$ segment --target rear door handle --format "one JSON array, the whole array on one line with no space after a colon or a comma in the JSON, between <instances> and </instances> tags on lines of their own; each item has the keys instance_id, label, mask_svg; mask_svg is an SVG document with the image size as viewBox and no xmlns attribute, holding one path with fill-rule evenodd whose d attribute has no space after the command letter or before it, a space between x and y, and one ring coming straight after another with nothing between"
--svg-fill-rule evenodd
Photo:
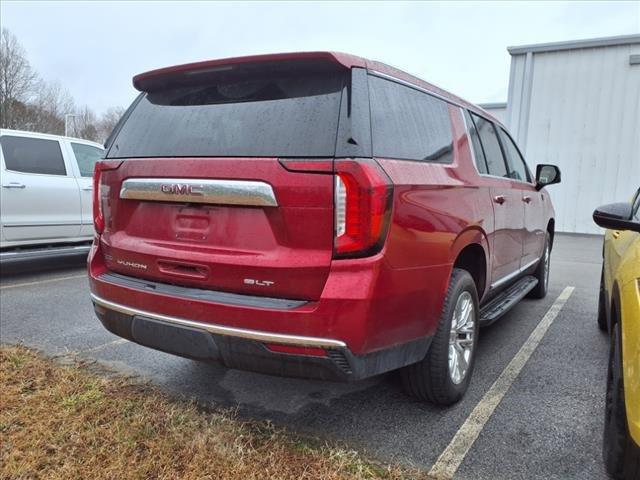
<instances>
[{"instance_id":1,"label":"rear door handle","mask_svg":"<svg viewBox=\"0 0 640 480\"><path fill-rule=\"evenodd\" d=\"M82 190L85 191L92 191L93 189L93 187L91 186L86 186L88 187L83 187Z\"/></svg>"},{"instance_id":2,"label":"rear door handle","mask_svg":"<svg viewBox=\"0 0 640 480\"><path fill-rule=\"evenodd\" d=\"M23 189L27 186L18 182L10 182L7 184L3 184L2 187L5 188Z\"/></svg>"},{"instance_id":3,"label":"rear door handle","mask_svg":"<svg viewBox=\"0 0 640 480\"><path fill-rule=\"evenodd\" d=\"M505 201L505 197L502 195L498 195L493 198L494 202L499 204L502 205Z\"/></svg>"},{"instance_id":4,"label":"rear door handle","mask_svg":"<svg viewBox=\"0 0 640 480\"><path fill-rule=\"evenodd\" d=\"M527 204L531 202L532 198L529 196L523 196L522 201L523 199L523 202L527 203Z\"/></svg>"}]
</instances>

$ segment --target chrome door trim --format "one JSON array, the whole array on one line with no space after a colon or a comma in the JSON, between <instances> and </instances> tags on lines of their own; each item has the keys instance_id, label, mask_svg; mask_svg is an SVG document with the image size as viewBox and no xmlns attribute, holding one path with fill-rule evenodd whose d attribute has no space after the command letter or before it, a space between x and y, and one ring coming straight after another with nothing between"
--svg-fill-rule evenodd
<instances>
[{"instance_id":1,"label":"chrome door trim","mask_svg":"<svg viewBox=\"0 0 640 480\"><path fill-rule=\"evenodd\" d=\"M2 223L3 227L9 228L18 227L45 227L68 226L80 226L82 223L75 221L68 222L41 222L19 223Z\"/></svg>"},{"instance_id":2,"label":"chrome door trim","mask_svg":"<svg viewBox=\"0 0 640 480\"><path fill-rule=\"evenodd\" d=\"M155 201L180 202L250 206L278 206L273 189L268 183L260 181L163 178L131 178L123 181L120 193L120 199L129 199Z\"/></svg>"},{"instance_id":3,"label":"chrome door trim","mask_svg":"<svg viewBox=\"0 0 640 480\"><path fill-rule=\"evenodd\" d=\"M490 290L498 287L509 281L528 269L538 262L540 261L541 257L532 261L521 267L517 270L503 277L495 282L491 283Z\"/></svg>"},{"instance_id":4,"label":"chrome door trim","mask_svg":"<svg viewBox=\"0 0 640 480\"><path fill-rule=\"evenodd\" d=\"M346 343L340 340L284 334L275 333L231 327L190 320L161 314L153 313L135 308L122 305L103 299L92 293L91 294L91 300L97 305L109 310L116 311L131 316L140 316L179 326L198 329L215 334L237 337L261 342L302 346L325 348L346 348Z\"/></svg>"},{"instance_id":5,"label":"chrome door trim","mask_svg":"<svg viewBox=\"0 0 640 480\"><path fill-rule=\"evenodd\" d=\"M73 255L88 254L91 248L91 245L81 245L77 246L65 247L38 248L14 251L0 252L0 263L7 263L15 261L32 260L68 256Z\"/></svg>"}]
</instances>

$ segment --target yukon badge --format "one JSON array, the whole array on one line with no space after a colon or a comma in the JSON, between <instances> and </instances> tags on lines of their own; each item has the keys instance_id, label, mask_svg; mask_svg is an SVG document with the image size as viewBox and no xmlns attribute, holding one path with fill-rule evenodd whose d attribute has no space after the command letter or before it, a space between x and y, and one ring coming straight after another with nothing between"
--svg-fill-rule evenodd
<instances>
[{"instance_id":1,"label":"yukon badge","mask_svg":"<svg viewBox=\"0 0 640 480\"><path fill-rule=\"evenodd\" d=\"M143 270L147 270L147 265L145 264L118 259L116 262L119 265L131 268L139 269Z\"/></svg>"},{"instance_id":2,"label":"yukon badge","mask_svg":"<svg viewBox=\"0 0 640 480\"><path fill-rule=\"evenodd\" d=\"M166 194L183 195L203 195L202 189L202 185L195 185L175 183L168 183L166 184L161 184L160 187L161 191Z\"/></svg>"}]
</instances>

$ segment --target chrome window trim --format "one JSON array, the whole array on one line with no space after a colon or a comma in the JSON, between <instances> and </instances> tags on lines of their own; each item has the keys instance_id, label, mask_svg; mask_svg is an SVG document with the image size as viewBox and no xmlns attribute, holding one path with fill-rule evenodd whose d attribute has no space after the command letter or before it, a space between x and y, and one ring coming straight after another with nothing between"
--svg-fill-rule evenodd
<instances>
[{"instance_id":1,"label":"chrome window trim","mask_svg":"<svg viewBox=\"0 0 640 480\"><path fill-rule=\"evenodd\" d=\"M519 147L510 134L505 128L499 125L494 124L494 126L500 129L508 138L511 142L515 148L519 156L520 161L524 166L525 170L529 177L533 179L532 181L524 181L508 177L515 181L529 185L535 187L535 177L530 170L526 161ZM497 131L500 142L502 143L502 139L500 137L500 132ZM505 159L508 167L509 161L505 154Z\"/></svg>"},{"instance_id":2,"label":"chrome window trim","mask_svg":"<svg viewBox=\"0 0 640 480\"><path fill-rule=\"evenodd\" d=\"M324 348L346 348L346 343L340 340L284 334L280 334L254 330L244 329L200 322L161 314L154 313L118 304L101 298L91 292L91 298L94 304L106 309L132 316L139 316L183 327L193 328L215 334L237 337L260 342Z\"/></svg>"},{"instance_id":3,"label":"chrome window trim","mask_svg":"<svg viewBox=\"0 0 640 480\"><path fill-rule=\"evenodd\" d=\"M465 129L465 133L467 137L469 146L473 160L473 164L477 174L480 176L488 176L488 175L481 173L478 168L477 162L477 158L475 148L471 139L470 131L469 129L469 125L467 124L465 112L468 112L467 108L459 107L460 113L462 117Z\"/></svg>"},{"instance_id":4,"label":"chrome window trim","mask_svg":"<svg viewBox=\"0 0 640 480\"><path fill-rule=\"evenodd\" d=\"M497 179L508 180L506 181L521 183L535 188L535 184L532 184L528 182L524 182L510 177L504 177L487 174L485 174L479 173L480 176L493 178Z\"/></svg>"},{"instance_id":5,"label":"chrome window trim","mask_svg":"<svg viewBox=\"0 0 640 480\"><path fill-rule=\"evenodd\" d=\"M491 283L490 289L496 288L514 278L531 267L535 264L540 261L541 257L536 259L519 268L519 269L503 277L495 282Z\"/></svg>"},{"instance_id":6,"label":"chrome window trim","mask_svg":"<svg viewBox=\"0 0 640 480\"><path fill-rule=\"evenodd\" d=\"M462 105L452 100L432 91L426 89L415 84L381 72L374 70L368 70L369 74L388 80L398 83L405 86L422 92L437 98L449 104L454 105L460 108L467 108Z\"/></svg>"},{"instance_id":7,"label":"chrome window trim","mask_svg":"<svg viewBox=\"0 0 640 480\"><path fill-rule=\"evenodd\" d=\"M368 70L369 74L391 81L398 83L407 87L412 88L437 98L461 109L466 110L482 118L486 121L491 123L496 128L500 128L506 132L505 128L500 124L490 119L478 112L470 110L469 108L443 96L407 81L398 78L375 70ZM471 144L471 149L475 168L477 173L481 176L512 181L535 187L535 185L537 184L519 180L509 177L503 177L487 174L480 173L477 168L475 150ZM464 112L461 112L465 126L465 130L468 136L468 126L464 117ZM499 144L500 142L497 130L496 131L496 136L498 139ZM529 170L528 165L524 161L526 169ZM506 166L506 157L504 160ZM503 146L500 144L501 150ZM516 143L516 148L519 148Z\"/></svg>"},{"instance_id":8,"label":"chrome window trim","mask_svg":"<svg viewBox=\"0 0 640 480\"><path fill-rule=\"evenodd\" d=\"M126 199L214 204L249 206L278 206L273 188L268 183L260 181L230 180L189 179L173 178L131 178L123 181L120 193L120 199ZM174 192L161 190L164 185L176 185L190 188L189 192Z\"/></svg>"}]
</instances>

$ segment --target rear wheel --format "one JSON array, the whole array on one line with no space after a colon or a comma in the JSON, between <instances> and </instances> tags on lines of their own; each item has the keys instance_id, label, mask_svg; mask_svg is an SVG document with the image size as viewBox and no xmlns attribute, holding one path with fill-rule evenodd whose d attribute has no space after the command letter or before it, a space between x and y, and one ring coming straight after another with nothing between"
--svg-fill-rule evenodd
<instances>
[{"instance_id":1,"label":"rear wheel","mask_svg":"<svg viewBox=\"0 0 640 480\"><path fill-rule=\"evenodd\" d=\"M545 244L543 254L533 275L538 281L537 285L529 292L528 297L532 298L541 299L547 295L550 265L550 252L551 248L550 243L550 238L548 233L546 233L545 240Z\"/></svg>"},{"instance_id":2,"label":"rear wheel","mask_svg":"<svg viewBox=\"0 0 640 480\"><path fill-rule=\"evenodd\" d=\"M603 440L603 457L607 471L614 479L629 480L637 480L640 476L640 450L634 445L627 428L626 414L622 373L622 358L620 332L620 324L616 323L612 329L607 380L607 388L605 406L605 422Z\"/></svg>"},{"instance_id":3,"label":"rear wheel","mask_svg":"<svg viewBox=\"0 0 640 480\"><path fill-rule=\"evenodd\" d=\"M450 405L461 399L468 387L474 366L478 332L478 298L475 284L470 274L464 270L454 268L445 299L439 324L428 353L422 361L404 368L402 372L403 384L407 392L422 400L427 400L438 405Z\"/></svg>"},{"instance_id":4,"label":"rear wheel","mask_svg":"<svg viewBox=\"0 0 640 480\"><path fill-rule=\"evenodd\" d=\"M598 308L597 318L598 326L604 332L608 331L608 325L606 311L605 291L604 286L604 266L603 266L601 274L599 293Z\"/></svg>"}]
</instances>

